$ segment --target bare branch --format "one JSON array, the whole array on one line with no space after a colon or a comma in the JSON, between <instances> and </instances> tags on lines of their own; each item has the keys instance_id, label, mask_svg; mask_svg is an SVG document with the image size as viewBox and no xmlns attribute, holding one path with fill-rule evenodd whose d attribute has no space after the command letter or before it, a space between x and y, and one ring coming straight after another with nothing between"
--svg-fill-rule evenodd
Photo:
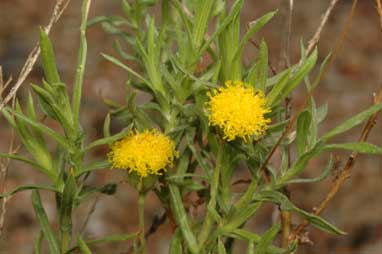
<instances>
[{"instance_id":1,"label":"bare branch","mask_svg":"<svg viewBox=\"0 0 382 254\"><path fill-rule=\"evenodd\" d=\"M328 20L328 19L334 8L339 1L340 0L332 0L329 5L326 11L323 16L320 24L314 35L310 41L309 40L307 51L306 49L306 53L307 55L311 53L318 42L321 36L322 31Z\"/></svg>"},{"instance_id":2,"label":"bare branch","mask_svg":"<svg viewBox=\"0 0 382 254\"><path fill-rule=\"evenodd\" d=\"M375 0L376 4L377 12L379 17L380 25L381 30L382 28L382 5L381 0Z\"/></svg>"}]
</instances>

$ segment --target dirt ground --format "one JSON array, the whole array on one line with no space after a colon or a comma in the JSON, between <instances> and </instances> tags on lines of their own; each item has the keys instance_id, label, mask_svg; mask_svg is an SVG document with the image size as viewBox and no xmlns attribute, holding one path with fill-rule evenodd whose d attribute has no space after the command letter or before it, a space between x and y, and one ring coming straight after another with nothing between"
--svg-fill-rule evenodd
<instances>
[{"instance_id":1,"label":"dirt ground","mask_svg":"<svg viewBox=\"0 0 382 254\"><path fill-rule=\"evenodd\" d=\"M372 96L382 84L382 31L379 26L374 0L360 0L350 31L336 62L320 85L315 94L318 104L329 103L329 114L321 129L327 130L351 115L364 109L372 103ZM326 234L309 227L309 236L313 243L300 248L300 254L382 254L382 156L362 156L356 163L352 175L323 216L347 232L346 236L339 237ZM89 54L84 90L82 123L87 132L89 140L102 135L102 125L107 109L101 98L108 98L122 102L124 94L124 83L128 75L107 62L100 56L101 52L111 52L112 38L108 37L99 27L93 27L88 30ZM47 23L50 13L55 1L47 0L0 0L0 61L6 77L12 76L16 77L29 52L38 40L38 27ZM128 185L120 185L115 196L99 196L82 205L77 213L77 230L84 230L86 237L132 232L137 229L136 193ZM14 196L7 204L4 228L0 240L0 254L24 254L33 252L33 243L39 231L39 226L35 220L30 198L30 192L23 192ZM51 37L54 43L60 71L67 84L72 84L78 46L78 36L80 1L72 1L59 23L54 26ZM271 61L277 66L279 61L285 20L282 13L281 0L247 0L242 19L244 25L267 11L280 9L279 13L255 39L259 40L263 35L269 45ZM318 25L322 14L330 1L326 0L303 0L295 2L291 47L291 58L293 63L298 61L300 40L308 41ZM319 44L320 62L332 50L340 34L351 5L351 0L342 0L335 9L324 31ZM302 208L310 210L323 198L335 176L321 183L310 185L297 185L291 187L292 199ZM6 186L8 190L20 184L43 183L47 181L43 176L19 163L12 161ZM148 241L150 253L168 253L170 227L166 222ZM91 16L114 14L120 13L118 0L112 1L94 1L91 11ZM273 214L273 207L266 207L249 225L255 232L261 232L268 226ZM91 176L90 183L95 185L123 179L122 172L101 171ZM146 215L148 223L157 215L163 212L159 202L154 195L149 195ZM19 98L25 98L31 82L40 82L42 75L41 66L38 62L31 76L19 92ZM10 129L3 118L0 118L0 151L5 152L8 146ZM120 253L129 249L129 242L110 246L102 245L95 249L98 253ZM310 164L305 176L319 175L327 158L325 157ZM369 140L376 144L382 144L382 121L378 121ZM48 194L43 196L49 217L54 219L55 211L52 195ZM356 141L360 132L359 127L336 140L340 141ZM86 227L82 228L85 216L97 198L96 208ZM294 106L301 104L304 96L304 90L294 93ZM254 57L258 52L253 48L247 48L248 57ZM106 151L97 149L92 156L104 156ZM334 153L344 162L348 153ZM237 246L234 253L243 253L243 246Z\"/></svg>"}]
</instances>

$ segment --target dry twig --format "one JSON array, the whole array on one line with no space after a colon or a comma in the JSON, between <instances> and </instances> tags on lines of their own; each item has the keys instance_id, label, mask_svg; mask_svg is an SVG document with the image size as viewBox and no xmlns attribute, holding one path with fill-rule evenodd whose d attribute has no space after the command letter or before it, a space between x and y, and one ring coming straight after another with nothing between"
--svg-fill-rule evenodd
<instances>
[{"instance_id":1,"label":"dry twig","mask_svg":"<svg viewBox=\"0 0 382 254\"><path fill-rule=\"evenodd\" d=\"M329 5L326 11L323 16L320 24L316 32L312 38L308 43L308 46L306 52L307 55L311 53L318 42L321 36L321 34L327 22L329 17L333 10L335 6L339 1L340 0L332 0Z\"/></svg>"},{"instance_id":2,"label":"dry twig","mask_svg":"<svg viewBox=\"0 0 382 254\"><path fill-rule=\"evenodd\" d=\"M33 48L28 57L22 69L16 82L12 87L10 91L5 98L1 101L0 106L0 111L4 108L7 103L9 103L16 94L18 90L26 79L32 70L34 65L36 62L40 54L39 43ZM57 22L68 5L71 0L57 0L49 22L47 26L44 29L48 35L53 25Z\"/></svg>"},{"instance_id":3,"label":"dry twig","mask_svg":"<svg viewBox=\"0 0 382 254\"><path fill-rule=\"evenodd\" d=\"M376 4L377 13L379 17L380 27L382 30L382 5L381 0L375 0Z\"/></svg>"}]
</instances>

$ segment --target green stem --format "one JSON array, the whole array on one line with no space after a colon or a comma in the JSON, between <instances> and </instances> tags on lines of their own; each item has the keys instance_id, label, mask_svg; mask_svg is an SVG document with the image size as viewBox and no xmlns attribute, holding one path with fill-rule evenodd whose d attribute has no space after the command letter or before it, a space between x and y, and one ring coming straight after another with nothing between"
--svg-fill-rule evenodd
<instances>
[{"instance_id":1,"label":"green stem","mask_svg":"<svg viewBox=\"0 0 382 254\"><path fill-rule=\"evenodd\" d=\"M146 244L145 239L144 216L145 200L146 194L145 192L141 192L140 194L139 192L138 207L139 225L139 230L140 248L140 252L143 254L145 254L146 253L145 248L146 247L145 244Z\"/></svg>"},{"instance_id":2,"label":"green stem","mask_svg":"<svg viewBox=\"0 0 382 254\"><path fill-rule=\"evenodd\" d=\"M79 129L79 121L80 105L82 93L82 89L84 76L87 52L87 43L86 36L87 20L91 2L91 0L83 0L82 9L82 19L80 31L81 34L80 39L80 47L78 56L78 60L76 73L74 86L72 103L73 107L73 126L75 130Z\"/></svg>"},{"instance_id":3,"label":"green stem","mask_svg":"<svg viewBox=\"0 0 382 254\"><path fill-rule=\"evenodd\" d=\"M62 254L66 253L66 250L69 249L71 239L71 235L69 231L66 230L61 232L62 236L61 234L61 252Z\"/></svg>"},{"instance_id":4,"label":"green stem","mask_svg":"<svg viewBox=\"0 0 382 254\"><path fill-rule=\"evenodd\" d=\"M217 197L220 177L222 158L223 156L224 146L223 142L220 142L216 162L216 168L215 168L213 177L210 190L210 199L208 204L207 205L207 213L206 218L203 225L198 238L200 248L204 246L204 244L207 240L210 234L211 229L213 222L212 210L216 210Z\"/></svg>"},{"instance_id":5,"label":"green stem","mask_svg":"<svg viewBox=\"0 0 382 254\"><path fill-rule=\"evenodd\" d=\"M170 195L171 199L171 208L178 226L179 226L183 236L188 248L192 254L198 254L200 253L196 239L193 233L189 224L187 215L184 207L179 188L175 185L170 183L169 186Z\"/></svg>"}]
</instances>

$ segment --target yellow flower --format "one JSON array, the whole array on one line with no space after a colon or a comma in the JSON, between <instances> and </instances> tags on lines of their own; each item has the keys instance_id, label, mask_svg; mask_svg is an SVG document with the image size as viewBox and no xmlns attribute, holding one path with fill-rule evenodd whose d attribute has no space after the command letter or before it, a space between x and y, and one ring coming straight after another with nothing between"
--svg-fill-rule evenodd
<instances>
[{"instance_id":1,"label":"yellow flower","mask_svg":"<svg viewBox=\"0 0 382 254\"><path fill-rule=\"evenodd\" d=\"M108 154L109 160L114 168L126 169L130 172L135 172L141 177L145 177L151 174L160 175L162 170L166 170L166 166L170 166L177 155L173 141L170 138L156 130L146 130L140 133L138 132L132 132L122 139L114 143L111 147L111 152Z\"/></svg>"},{"instance_id":2,"label":"yellow flower","mask_svg":"<svg viewBox=\"0 0 382 254\"><path fill-rule=\"evenodd\" d=\"M219 88L209 95L210 100L207 104L208 116L210 125L216 126L222 129L224 134L224 139L231 141L239 137L247 141L250 137L254 136L257 138L265 132L270 122L271 121L263 116L271 110L266 107L266 100L263 93L260 91L255 91L251 86L240 81L227 81L224 87Z\"/></svg>"}]
</instances>

